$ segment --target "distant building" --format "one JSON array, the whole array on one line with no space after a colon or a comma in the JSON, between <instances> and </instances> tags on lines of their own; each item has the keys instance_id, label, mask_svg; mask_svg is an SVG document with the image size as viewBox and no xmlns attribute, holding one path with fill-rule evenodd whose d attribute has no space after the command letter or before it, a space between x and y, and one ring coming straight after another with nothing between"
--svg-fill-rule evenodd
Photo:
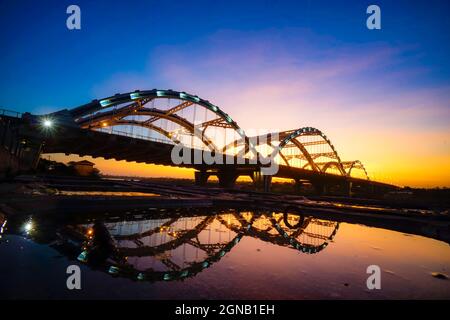
<instances>
[{"instance_id":1,"label":"distant building","mask_svg":"<svg viewBox=\"0 0 450 320\"><path fill-rule=\"evenodd\" d=\"M81 176L88 176L92 175L97 171L94 167L95 164L91 162L86 160L81 160L83 161L72 161L67 164L72 167L73 167L76 173Z\"/></svg>"}]
</instances>

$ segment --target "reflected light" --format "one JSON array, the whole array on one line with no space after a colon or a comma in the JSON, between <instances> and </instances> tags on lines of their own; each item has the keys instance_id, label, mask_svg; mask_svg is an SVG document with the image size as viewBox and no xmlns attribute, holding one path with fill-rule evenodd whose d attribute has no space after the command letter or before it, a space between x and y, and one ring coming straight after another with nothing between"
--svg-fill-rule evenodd
<instances>
[{"instance_id":1,"label":"reflected light","mask_svg":"<svg viewBox=\"0 0 450 320\"><path fill-rule=\"evenodd\" d=\"M4 220L4 221L0 228L0 240L2 237L3 232L4 234L6 224L7 222L7 220Z\"/></svg>"},{"instance_id":2,"label":"reflected light","mask_svg":"<svg viewBox=\"0 0 450 320\"><path fill-rule=\"evenodd\" d=\"M26 233L28 234L32 231L33 227L33 224L31 220L25 223L23 228Z\"/></svg>"}]
</instances>

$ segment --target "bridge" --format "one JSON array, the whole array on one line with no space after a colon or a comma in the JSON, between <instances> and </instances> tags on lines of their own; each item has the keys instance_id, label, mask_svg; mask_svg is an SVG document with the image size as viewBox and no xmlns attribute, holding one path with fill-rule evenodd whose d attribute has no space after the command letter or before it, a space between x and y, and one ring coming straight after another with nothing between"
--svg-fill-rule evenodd
<instances>
[{"instance_id":1,"label":"bridge","mask_svg":"<svg viewBox=\"0 0 450 320\"><path fill-rule=\"evenodd\" d=\"M14 115L0 112L1 142L9 154L21 160L17 167L35 166L41 153L61 153L153 164L191 168L195 169L195 180L197 185L204 185L211 176L217 176L221 187L232 187L239 176L249 176L259 188L269 191L272 177L292 179L298 187L311 186L320 194L327 193L332 189L348 194L353 192L372 193L384 193L397 187L371 180L363 164L357 160L342 160L330 139L318 128L306 127L280 132L257 132L253 134L246 133L231 116L212 103L197 96L178 91L153 89L142 91L138 90L93 101L77 107L45 115L19 114ZM272 173L263 172L275 164L278 169Z\"/></svg>"},{"instance_id":2,"label":"bridge","mask_svg":"<svg viewBox=\"0 0 450 320\"><path fill-rule=\"evenodd\" d=\"M211 215L201 211L180 212L176 217L167 213L161 218L138 217L134 216L125 220L108 218L104 224L113 240L113 249L104 248L106 254L102 263L96 263L98 268L113 275L143 281L175 281L193 277L218 262L245 238L249 237L309 255L318 254L327 248L332 242L339 228L339 223L291 213L234 211L230 210ZM76 244L74 249L82 253L77 257L80 261L90 263L96 253L92 249L96 231L91 223L84 223L56 229L60 243L54 247L61 252L67 251L67 247Z\"/></svg>"}]
</instances>

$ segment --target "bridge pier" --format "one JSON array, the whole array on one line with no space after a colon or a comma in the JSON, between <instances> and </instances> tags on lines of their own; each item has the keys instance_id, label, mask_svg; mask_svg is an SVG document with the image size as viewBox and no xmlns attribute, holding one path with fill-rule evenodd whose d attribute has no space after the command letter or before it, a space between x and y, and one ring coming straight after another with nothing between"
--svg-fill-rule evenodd
<instances>
[{"instance_id":1,"label":"bridge pier","mask_svg":"<svg viewBox=\"0 0 450 320\"><path fill-rule=\"evenodd\" d=\"M209 177L209 174L205 171L207 170L199 170L201 171L197 171L194 173L195 177L195 185L200 186L205 186Z\"/></svg>"},{"instance_id":2,"label":"bridge pier","mask_svg":"<svg viewBox=\"0 0 450 320\"><path fill-rule=\"evenodd\" d=\"M299 193L300 191L301 193L303 182L300 180L302 179L297 178L295 179L294 180L294 187L295 191Z\"/></svg>"},{"instance_id":3,"label":"bridge pier","mask_svg":"<svg viewBox=\"0 0 450 320\"><path fill-rule=\"evenodd\" d=\"M344 186L345 191L344 189L345 194L349 196L350 197L352 197L353 194L352 189L352 182L350 181L348 181Z\"/></svg>"},{"instance_id":4,"label":"bridge pier","mask_svg":"<svg viewBox=\"0 0 450 320\"><path fill-rule=\"evenodd\" d=\"M314 182L313 185L314 189L316 194L320 195L324 195L328 193L329 191L329 187L326 183L322 182Z\"/></svg>"},{"instance_id":5,"label":"bridge pier","mask_svg":"<svg viewBox=\"0 0 450 320\"><path fill-rule=\"evenodd\" d=\"M233 169L223 169L218 172L217 176L219 180L219 185L224 188L230 188L234 187L236 181L238 176L235 170Z\"/></svg>"},{"instance_id":6,"label":"bridge pier","mask_svg":"<svg viewBox=\"0 0 450 320\"><path fill-rule=\"evenodd\" d=\"M257 190L262 190L265 192L270 192L271 186L272 176L266 175L262 175L260 171L255 171L252 176L252 178L254 185Z\"/></svg>"}]
</instances>

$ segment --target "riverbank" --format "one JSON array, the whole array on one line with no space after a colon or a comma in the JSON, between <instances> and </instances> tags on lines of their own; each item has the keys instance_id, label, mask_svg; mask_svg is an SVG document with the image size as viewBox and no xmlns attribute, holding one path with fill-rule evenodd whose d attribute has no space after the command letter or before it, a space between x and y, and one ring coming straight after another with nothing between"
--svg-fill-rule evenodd
<instances>
[{"instance_id":1,"label":"riverbank","mask_svg":"<svg viewBox=\"0 0 450 320\"><path fill-rule=\"evenodd\" d=\"M41 176L21 176L8 183L0 183L0 212L9 216L20 215L46 215L56 217L86 214L94 214L99 212L111 214L134 213L146 213L156 209L181 208L227 208L282 212L311 215L318 218L331 219L341 222L360 223L370 226L379 227L426 236L445 241L450 243L450 218L447 211L441 211L430 209L403 208L381 200L338 197L310 197L259 192L246 190L220 188L216 186L208 187L200 187L183 183L179 184L160 181L154 182L147 180L123 180Z\"/></svg>"}]
</instances>

